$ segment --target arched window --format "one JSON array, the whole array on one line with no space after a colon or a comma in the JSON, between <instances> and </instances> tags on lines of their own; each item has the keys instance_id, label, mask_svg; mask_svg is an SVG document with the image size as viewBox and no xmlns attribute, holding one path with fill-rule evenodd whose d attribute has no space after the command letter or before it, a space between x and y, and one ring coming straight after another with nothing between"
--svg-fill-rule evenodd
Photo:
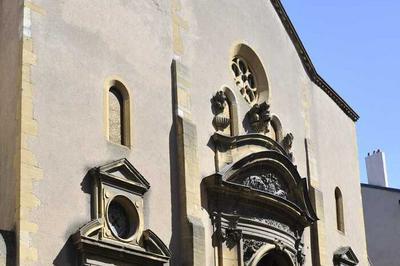
<instances>
[{"instance_id":1,"label":"arched window","mask_svg":"<svg viewBox=\"0 0 400 266\"><path fill-rule=\"evenodd\" d=\"M128 91L122 83L118 81L111 81L108 87L107 94L107 104L106 108L107 114L106 120L107 126L107 136L109 141L113 143L122 145L130 147L130 111L129 96Z\"/></svg>"},{"instance_id":2,"label":"arched window","mask_svg":"<svg viewBox=\"0 0 400 266\"><path fill-rule=\"evenodd\" d=\"M342 232L344 233L345 232L344 223L344 219L343 202L342 193L338 187L336 187L335 192L336 213L337 225L337 229Z\"/></svg>"},{"instance_id":3,"label":"arched window","mask_svg":"<svg viewBox=\"0 0 400 266\"><path fill-rule=\"evenodd\" d=\"M269 96L269 85L266 73L264 67L255 51L251 48L245 44L239 44L234 46L233 50L231 52L232 59L231 63L231 67L232 73L234 77L234 81L240 93L243 97L246 102L252 106L257 103L268 102Z\"/></svg>"}]
</instances>

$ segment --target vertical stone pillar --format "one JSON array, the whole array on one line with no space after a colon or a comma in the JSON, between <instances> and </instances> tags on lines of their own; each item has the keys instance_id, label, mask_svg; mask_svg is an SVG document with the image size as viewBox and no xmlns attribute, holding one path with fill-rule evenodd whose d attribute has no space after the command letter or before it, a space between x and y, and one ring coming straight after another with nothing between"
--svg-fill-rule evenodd
<instances>
[{"instance_id":1,"label":"vertical stone pillar","mask_svg":"<svg viewBox=\"0 0 400 266\"><path fill-rule=\"evenodd\" d=\"M181 17L182 6L180 0L171 0L172 30L172 43L174 58L172 65L172 83L173 97L174 119L176 138L176 151L178 171L178 175L180 210L180 232L181 236L180 251L180 261L181 265L196 265L201 266L205 265L205 237L204 226L201 219L200 175L197 148L197 131L196 126L192 119L190 102L191 102L190 94L191 86L189 69L182 63L185 53L184 36L189 30L189 23Z\"/></svg>"},{"instance_id":2,"label":"vertical stone pillar","mask_svg":"<svg viewBox=\"0 0 400 266\"><path fill-rule=\"evenodd\" d=\"M323 194L319 188L319 182L317 178L317 168L315 156L312 147L312 143L309 139L305 139L305 144L307 164L307 172L309 185L310 199L313 205L315 211L319 219L316 223L311 226L311 237L312 259L312 265L318 265L322 266L329 265L326 260L327 259L326 248L326 239L325 230L324 215L323 198Z\"/></svg>"},{"instance_id":3,"label":"vertical stone pillar","mask_svg":"<svg viewBox=\"0 0 400 266\"><path fill-rule=\"evenodd\" d=\"M33 85L31 81L31 68L35 66L38 61L33 49L33 41L31 29L31 17L35 15L41 16L45 15L45 11L31 1L24 0L23 19L22 60L21 111L21 133L20 140L19 175L17 190L17 212L16 216L18 265L28 265L35 264L38 259L38 252L33 241L33 236L38 230L38 226L35 222L31 220L30 214L32 210L40 205L40 201L34 193L33 189L34 183L39 181L43 177L43 173L37 161L36 156L31 150L29 142L36 138L38 134L38 123L34 117L33 90Z\"/></svg>"},{"instance_id":4,"label":"vertical stone pillar","mask_svg":"<svg viewBox=\"0 0 400 266\"><path fill-rule=\"evenodd\" d=\"M205 265L205 237L204 226L201 219L201 206L200 185L201 179L199 169L199 165L197 147L197 129L191 118L190 105L190 95L189 90L190 82L190 78L188 70L183 64L174 60L172 64L172 80L174 115L174 120L176 136L178 175L180 210L181 236L180 251L180 260L182 265L196 265L201 266Z\"/></svg>"}]
</instances>

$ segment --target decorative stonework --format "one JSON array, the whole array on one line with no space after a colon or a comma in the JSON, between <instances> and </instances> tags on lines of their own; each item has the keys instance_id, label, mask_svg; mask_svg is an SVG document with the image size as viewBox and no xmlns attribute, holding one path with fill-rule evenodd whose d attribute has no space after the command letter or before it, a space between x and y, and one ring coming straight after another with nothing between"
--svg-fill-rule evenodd
<instances>
[{"instance_id":1,"label":"decorative stonework","mask_svg":"<svg viewBox=\"0 0 400 266\"><path fill-rule=\"evenodd\" d=\"M252 175L248 177L246 177L243 181L243 185L272 194L279 197L284 198L286 199L288 194L288 190L285 185L281 183L278 177L274 173L270 172L268 172L258 175Z\"/></svg>"},{"instance_id":2,"label":"decorative stonework","mask_svg":"<svg viewBox=\"0 0 400 266\"><path fill-rule=\"evenodd\" d=\"M219 214L215 213L212 218L215 225L217 229L215 231L212 236L213 246L218 246L223 243L226 242L226 246L230 249L234 248L235 246L239 244L240 239L242 239L242 230L238 229L237 227L238 221L240 217L235 215L232 215L229 219L229 227L225 229L221 228L221 214Z\"/></svg>"},{"instance_id":3,"label":"decorative stonework","mask_svg":"<svg viewBox=\"0 0 400 266\"><path fill-rule=\"evenodd\" d=\"M220 90L213 96L212 101L212 106L215 111L215 112L219 113L223 112L223 111L227 104L227 98L224 92Z\"/></svg>"},{"instance_id":4,"label":"decorative stonework","mask_svg":"<svg viewBox=\"0 0 400 266\"><path fill-rule=\"evenodd\" d=\"M255 104L249 111L247 114L249 124L251 129L256 132L259 133L264 133L268 132L268 125L271 119L270 110L269 111L270 105L265 102L264 102L260 104Z\"/></svg>"},{"instance_id":5,"label":"decorative stonework","mask_svg":"<svg viewBox=\"0 0 400 266\"><path fill-rule=\"evenodd\" d=\"M285 232L292 236L296 236L295 235L294 231L290 229L290 227L285 224L282 223L273 219L265 218L252 218L255 220L264 224L268 226L273 227L280 230Z\"/></svg>"},{"instance_id":6,"label":"decorative stonework","mask_svg":"<svg viewBox=\"0 0 400 266\"><path fill-rule=\"evenodd\" d=\"M117 264L122 264L130 261L134 261L141 265L162 265L168 261L171 255L165 244L150 229L144 230L144 206L145 202L143 198L144 194L149 190L150 186L144 177L125 159L122 159L103 166L91 169L90 174L93 179L92 211L93 219L80 228L73 236L73 241L79 251L82 265L86 265L90 261L97 260L99 265L110 259L117 260Z\"/></svg>"},{"instance_id":7,"label":"decorative stonework","mask_svg":"<svg viewBox=\"0 0 400 266\"><path fill-rule=\"evenodd\" d=\"M276 250L283 251L286 247L282 240L278 239L274 239L274 243L275 247Z\"/></svg>"},{"instance_id":8,"label":"decorative stonework","mask_svg":"<svg viewBox=\"0 0 400 266\"><path fill-rule=\"evenodd\" d=\"M258 98L258 93L256 85L256 81L253 73L251 69L247 63L243 58L237 57L233 59L231 67L234 74L234 78L236 86L238 87L243 97L249 104L255 104Z\"/></svg>"},{"instance_id":9,"label":"decorative stonework","mask_svg":"<svg viewBox=\"0 0 400 266\"><path fill-rule=\"evenodd\" d=\"M353 266L358 265L359 261L357 257L351 247L347 246L348 247L341 247L334 252L333 261L335 266Z\"/></svg>"},{"instance_id":10,"label":"decorative stonework","mask_svg":"<svg viewBox=\"0 0 400 266\"><path fill-rule=\"evenodd\" d=\"M253 256L262 246L266 244L265 242L257 240L251 239L244 239L243 242L243 257L245 262L248 262Z\"/></svg>"},{"instance_id":11,"label":"decorative stonework","mask_svg":"<svg viewBox=\"0 0 400 266\"><path fill-rule=\"evenodd\" d=\"M231 121L228 102L227 103L227 98L224 92L222 91L218 91L213 97L211 101L212 103L212 110L215 115L213 119L213 124L214 128L218 131L223 131L230 125Z\"/></svg>"},{"instance_id":12,"label":"decorative stonework","mask_svg":"<svg viewBox=\"0 0 400 266\"><path fill-rule=\"evenodd\" d=\"M294 157L292 152L291 151L294 138L293 134L292 133L288 133L283 139L281 144L286 152L290 160L293 161Z\"/></svg>"},{"instance_id":13,"label":"decorative stonework","mask_svg":"<svg viewBox=\"0 0 400 266\"><path fill-rule=\"evenodd\" d=\"M295 243L296 253L296 259L299 264L299 265L303 265L305 262L305 255L303 251L303 246L304 246L301 238L301 234L299 233L298 232L297 238Z\"/></svg>"}]
</instances>

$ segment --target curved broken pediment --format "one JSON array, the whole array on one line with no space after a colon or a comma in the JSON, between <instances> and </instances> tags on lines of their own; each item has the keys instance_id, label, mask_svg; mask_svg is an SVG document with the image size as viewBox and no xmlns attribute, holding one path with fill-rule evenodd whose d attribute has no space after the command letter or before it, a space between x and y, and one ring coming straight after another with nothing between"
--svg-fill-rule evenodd
<instances>
[{"instance_id":1,"label":"curved broken pediment","mask_svg":"<svg viewBox=\"0 0 400 266\"><path fill-rule=\"evenodd\" d=\"M209 204L211 208L218 208L228 204L220 201L238 201L237 205L243 204L248 205L243 208L253 208L258 209L258 212L270 212L274 210L278 213L285 213L292 221L296 221L305 227L313 223L318 219L312 207L308 194L307 182L305 178L301 178L296 168L286 156L276 151L262 151L246 156L237 162L226 167L220 172L206 178L203 181L209 195ZM215 199L221 202L216 203ZM213 209L212 211L220 211Z\"/></svg>"},{"instance_id":2,"label":"curved broken pediment","mask_svg":"<svg viewBox=\"0 0 400 266\"><path fill-rule=\"evenodd\" d=\"M334 252L334 254L333 261L335 266L342 266L340 265L347 266L354 266L358 264L360 262L359 261L355 254L351 248L352 247L346 246L348 247L341 247Z\"/></svg>"}]
</instances>

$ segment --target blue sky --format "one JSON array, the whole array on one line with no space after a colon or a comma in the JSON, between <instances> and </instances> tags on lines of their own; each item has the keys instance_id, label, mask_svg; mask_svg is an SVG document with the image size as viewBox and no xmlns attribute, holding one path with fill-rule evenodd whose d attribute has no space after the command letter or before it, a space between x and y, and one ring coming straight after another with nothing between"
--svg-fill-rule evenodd
<instances>
[{"instance_id":1,"label":"blue sky","mask_svg":"<svg viewBox=\"0 0 400 266\"><path fill-rule=\"evenodd\" d=\"M319 73L353 108L361 117L357 124L361 181L366 182L366 174L364 157L369 152L379 148L385 152L389 179L389 186L400 188L400 41L400 0L392 0L282 0L286 10L314 64Z\"/></svg>"}]
</instances>

